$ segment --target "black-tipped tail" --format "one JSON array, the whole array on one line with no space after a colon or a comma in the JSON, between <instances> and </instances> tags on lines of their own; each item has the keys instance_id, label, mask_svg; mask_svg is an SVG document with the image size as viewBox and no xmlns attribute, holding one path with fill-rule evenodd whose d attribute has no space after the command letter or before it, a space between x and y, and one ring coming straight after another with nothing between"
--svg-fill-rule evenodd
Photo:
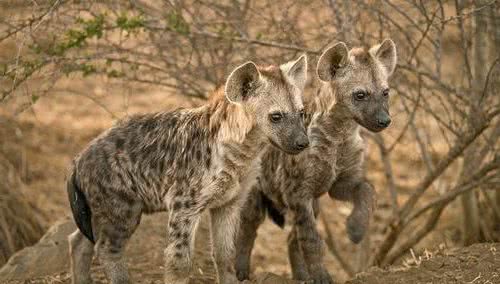
<instances>
[{"instance_id":1,"label":"black-tipped tail","mask_svg":"<svg viewBox=\"0 0 500 284\"><path fill-rule=\"evenodd\" d=\"M81 190L79 186L75 175L75 171L73 171L67 183L67 189L69 200L70 206L72 211L73 217L78 228L92 243L96 243L95 242L92 229L91 218L91 212L85 196Z\"/></svg>"},{"instance_id":2,"label":"black-tipped tail","mask_svg":"<svg viewBox=\"0 0 500 284\"><path fill-rule=\"evenodd\" d=\"M262 193L262 198L264 207L265 207L270 218L273 222L281 228L284 228L285 222L285 217L274 205L272 201L263 194Z\"/></svg>"}]
</instances>

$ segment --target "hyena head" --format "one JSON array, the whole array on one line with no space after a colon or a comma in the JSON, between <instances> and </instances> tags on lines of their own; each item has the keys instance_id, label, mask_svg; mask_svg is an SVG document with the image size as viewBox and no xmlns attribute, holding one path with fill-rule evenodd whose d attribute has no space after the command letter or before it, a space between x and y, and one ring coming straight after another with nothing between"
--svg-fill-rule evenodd
<instances>
[{"instance_id":1,"label":"hyena head","mask_svg":"<svg viewBox=\"0 0 500 284\"><path fill-rule=\"evenodd\" d=\"M371 131L378 132L388 127L391 122L388 106L389 94L388 80L395 68L397 59L396 46L392 40L387 39L380 44L372 47L368 50L360 48L355 48L349 51L344 43L339 43L327 49L321 56L318 62L317 69L317 73L320 80L329 83L335 92L336 103L341 111L361 125Z\"/></svg>"},{"instance_id":2,"label":"hyena head","mask_svg":"<svg viewBox=\"0 0 500 284\"><path fill-rule=\"evenodd\" d=\"M263 68L257 66L252 62L248 62L235 69L226 80L225 93L228 100L241 106L245 112L273 145L283 151L290 154L297 154L309 146L309 142L304 122L303 93L307 78L307 58L305 54L298 59L279 66L274 66Z\"/></svg>"}]
</instances>

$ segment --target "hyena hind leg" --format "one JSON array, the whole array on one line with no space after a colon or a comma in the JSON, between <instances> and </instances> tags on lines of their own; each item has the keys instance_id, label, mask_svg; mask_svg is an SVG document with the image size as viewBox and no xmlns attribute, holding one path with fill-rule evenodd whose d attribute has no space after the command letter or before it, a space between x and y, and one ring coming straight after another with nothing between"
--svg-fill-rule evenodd
<instances>
[{"instance_id":1,"label":"hyena hind leg","mask_svg":"<svg viewBox=\"0 0 500 284\"><path fill-rule=\"evenodd\" d=\"M96 252L99 262L103 267L108 278L111 284L126 284L130 282L127 266L123 254L128 240L128 236L120 236L120 234L115 232L115 233L107 235L108 234L100 234L99 238L96 244Z\"/></svg>"},{"instance_id":2,"label":"hyena hind leg","mask_svg":"<svg viewBox=\"0 0 500 284\"><path fill-rule=\"evenodd\" d=\"M93 243L89 240L77 229L77 230L68 236L69 249L70 259L70 264L72 284L91 284L92 282L90 271L93 256L94 252L94 247Z\"/></svg>"},{"instance_id":3,"label":"hyena hind leg","mask_svg":"<svg viewBox=\"0 0 500 284\"><path fill-rule=\"evenodd\" d=\"M121 201L128 201L117 206L111 207L111 203L107 210L97 211L92 221L95 225L97 238L95 248L95 252L100 264L102 265L107 276L111 284L123 284L130 283L129 275L126 262L124 256L124 252L129 239L133 234L140 223L142 212L142 205L125 199L117 195L113 200L116 202ZM106 214L106 218L103 218L104 214ZM113 211L108 209L113 208Z\"/></svg>"}]
</instances>

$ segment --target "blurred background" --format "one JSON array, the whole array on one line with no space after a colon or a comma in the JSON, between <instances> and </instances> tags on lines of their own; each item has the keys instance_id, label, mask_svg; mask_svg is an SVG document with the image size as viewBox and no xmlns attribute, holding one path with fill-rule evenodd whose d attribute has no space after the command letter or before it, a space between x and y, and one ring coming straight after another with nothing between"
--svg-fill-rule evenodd
<instances>
[{"instance_id":1,"label":"blurred background","mask_svg":"<svg viewBox=\"0 0 500 284\"><path fill-rule=\"evenodd\" d=\"M16 252L36 243L52 225L49 233L56 234L71 222L64 181L70 161L88 142L119 119L134 113L161 111L202 105L210 92L224 83L224 79L233 68L248 59L263 64L279 64L308 52L310 77L306 93L311 95L317 86L315 68L318 56L325 47L343 40L350 47L375 45L386 38L394 39L398 50L398 65L391 82L391 111L394 121L389 129L379 134L363 132L367 145L367 175L376 188L378 204L369 234L360 245L351 244L345 232L344 222L351 209L347 204L323 198L318 226L327 244L326 261L329 272L342 282L373 266L386 267L393 264L403 269L419 267L422 261L444 252L478 243L500 242L500 95L500 3L496 0L378 0L359 1L339 0L292 1L250 0L229 1L193 0L187 1L119 0L99 1L31 0L1 0L0 5L0 267ZM165 215L146 217L129 245L129 266L138 283L155 283L160 280L165 231ZM38 250L25 259L19 258L0 270L0 280L5 273L35 283L69 283L66 266L68 261L65 241L62 237L55 255L45 255ZM267 221L260 229L253 257L254 273L270 272L290 278L286 249L287 227L284 231ZM207 237L201 237L195 283L213 283L213 273L205 242ZM102 272L97 263L93 271L100 279ZM37 257L45 261L32 264ZM471 273L469 281L478 275Z\"/></svg>"}]
</instances>

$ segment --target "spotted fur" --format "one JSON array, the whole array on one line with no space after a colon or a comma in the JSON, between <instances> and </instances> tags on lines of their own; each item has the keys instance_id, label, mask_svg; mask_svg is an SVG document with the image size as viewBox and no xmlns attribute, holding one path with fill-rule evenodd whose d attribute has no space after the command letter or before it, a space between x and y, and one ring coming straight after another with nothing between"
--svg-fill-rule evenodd
<instances>
[{"instance_id":1,"label":"spotted fur","mask_svg":"<svg viewBox=\"0 0 500 284\"><path fill-rule=\"evenodd\" d=\"M74 217L79 229L69 237L73 284L91 283L90 266L94 250L112 284L129 283L129 278L123 255L124 248L139 224L143 213L169 211L167 247L165 251L165 283L186 283L192 263L194 235L202 213L207 210L211 213L213 246L219 283L234 283L230 272L234 235L238 227L239 210L246 195L246 190L251 188L259 171L260 157L270 144L288 153L296 154L303 150L308 141L303 120L301 116L303 83L307 68L306 56L302 56L296 61L277 67L261 68L250 62L235 69L228 78L224 89L219 89L211 102L198 108L133 116L121 121L92 141L75 160L68 186L70 201ZM280 121L271 121L271 115L282 114Z\"/></svg>"},{"instance_id":2,"label":"spotted fur","mask_svg":"<svg viewBox=\"0 0 500 284\"><path fill-rule=\"evenodd\" d=\"M374 192L372 186L366 181L363 169L364 163L364 144L360 134L360 125L372 131L379 131L388 126L387 121L377 122L381 118L385 119L389 117L387 96L388 80L394 69L396 60L396 51L394 43L389 39L380 44L368 50L356 48L349 51L344 43L340 43L326 50L319 59L317 71L321 84L316 96L306 98L308 133L311 143L309 149L296 156L285 155L273 149L269 149L262 157L262 169L257 182L251 191L243 210L240 232L237 241L237 255L235 266L239 280L248 279L250 268L250 257L256 235L257 229L264 219L267 211L271 218L279 223L284 223L284 215L290 210L293 217L293 226L288 241L288 251L294 279L301 280L310 280L314 283L332 283L332 279L323 263L323 243L316 228L317 206L317 198L328 192L332 198L354 203L354 208L347 220L347 232L353 242L357 243L364 237L374 205ZM362 100L356 97L359 92L367 93Z\"/></svg>"}]
</instances>

